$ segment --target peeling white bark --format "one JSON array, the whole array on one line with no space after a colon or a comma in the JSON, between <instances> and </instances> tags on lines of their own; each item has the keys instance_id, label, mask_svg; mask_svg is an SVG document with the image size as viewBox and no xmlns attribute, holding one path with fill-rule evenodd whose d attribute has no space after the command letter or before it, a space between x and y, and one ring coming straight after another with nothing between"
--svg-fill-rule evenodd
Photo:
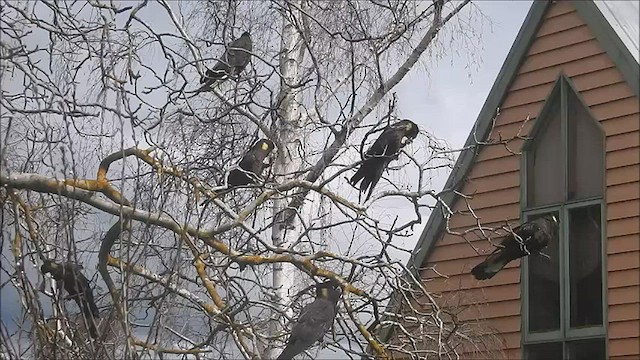
<instances>
[{"instance_id":1,"label":"peeling white bark","mask_svg":"<svg viewBox=\"0 0 640 360\"><path fill-rule=\"evenodd\" d=\"M301 116L300 105L300 90L290 87L299 83L302 63L304 56L302 49L302 38L289 16L299 16L299 10L295 10L283 17L283 24L280 65L282 76L279 97L280 105L278 112L278 122L272 132L278 136L277 141L279 146L274 166L277 182L282 183L292 179L292 174L302 167L302 159L298 149L299 144L304 146L302 133L299 129ZM293 316L290 304L290 300L293 295L296 271L295 267L287 263L275 263L273 267L272 281L275 291L272 301L281 312L272 312L272 320L269 326L269 336L277 336L284 327L282 314ZM288 198L279 198L274 200L274 206L273 210L276 221L272 230L272 241L274 246L287 248L293 244L300 234L300 225L296 216L293 220L286 221L288 217L286 209L289 202ZM281 352L282 347L275 343L270 343L267 348L265 354L265 359L273 359ZM293 0L288 2L291 9L298 9L303 7L303 0Z\"/></svg>"}]
</instances>

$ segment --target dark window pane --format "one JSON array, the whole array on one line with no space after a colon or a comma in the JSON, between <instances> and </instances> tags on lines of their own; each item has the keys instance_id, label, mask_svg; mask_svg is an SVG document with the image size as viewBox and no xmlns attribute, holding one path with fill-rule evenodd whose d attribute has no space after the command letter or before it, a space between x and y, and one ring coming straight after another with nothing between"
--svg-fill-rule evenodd
<instances>
[{"instance_id":1,"label":"dark window pane","mask_svg":"<svg viewBox=\"0 0 640 360\"><path fill-rule=\"evenodd\" d=\"M561 121L558 98L552 107L552 112L548 118L541 118L537 121L543 121L543 127L534 137L533 142L527 152L526 158L527 164L527 207L538 206L563 202L563 196L564 185L563 174L563 163L561 133Z\"/></svg>"},{"instance_id":2,"label":"dark window pane","mask_svg":"<svg viewBox=\"0 0 640 360\"><path fill-rule=\"evenodd\" d=\"M606 360L605 344L604 339L591 339L589 340L575 341L567 343L568 359L571 360Z\"/></svg>"},{"instance_id":3,"label":"dark window pane","mask_svg":"<svg viewBox=\"0 0 640 360\"><path fill-rule=\"evenodd\" d=\"M542 252L549 257L535 254L528 257L529 275L528 289L529 303L529 330L532 332L539 332L557 330L560 328L560 294L559 271L559 249L558 232L555 237ZM536 217L529 217L529 221ZM558 213L553 214L558 218Z\"/></svg>"},{"instance_id":4,"label":"dark window pane","mask_svg":"<svg viewBox=\"0 0 640 360\"><path fill-rule=\"evenodd\" d=\"M558 342L556 343L549 343L528 345L525 347L526 359L529 360L563 360L562 349L562 343Z\"/></svg>"},{"instance_id":5,"label":"dark window pane","mask_svg":"<svg viewBox=\"0 0 640 360\"><path fill-rule=\"evenodd\" d=\"M570 324L571 328L595 325L601 325L603 320L602 299L602 270L601 237L601 219L600 204L591 206L572 209L569 212L569 242L570 294Z\"/></svg>"},{"instance_id":6,"label":"dark window pane","mask_svg":"<svg viewBox=\"0 0 640 360\"><path fill-rule=\"evenodd\" d=\"M604 154L603 135L602 131L576 96L572 91L568 91L568 148L569 152L568 167L568 196L569 200L575 200L595 197L603 195L603 158Z\"/></svg>"}]
</instances>

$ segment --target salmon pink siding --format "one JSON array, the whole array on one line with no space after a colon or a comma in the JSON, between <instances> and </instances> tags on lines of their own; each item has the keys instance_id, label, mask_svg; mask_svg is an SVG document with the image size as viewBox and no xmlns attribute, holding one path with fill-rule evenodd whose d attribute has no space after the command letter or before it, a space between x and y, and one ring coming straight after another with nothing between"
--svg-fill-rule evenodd
<instances>
[{"instance_id":1,"label":"salmon pink siding","mask_svg":"<svg viewBox=\"0 0 640 360\"><path fill-rule=\"evenodd\" d=\"M504 139L518 134L526 135L531 129L558 77L562 73L569 77L592 113L601 124L606 136L606 245L607 251L608 351L611 359L640 358L640 263L640 116L639 101L607 54L603 50L586 24L569 2L557 2L550 6L527 54L503 101L493 134L501 133ZM493 249L487 241L444 234L440 236L422 268L421 275L430 291L442 294L444 299L455 296L459 301L479 305L461 314L462 319L476 319L480 316L502 336L504 356L513 360L521 357L520 261L513 262L491 280L477 281L470 274L470 269L482 260L483 256L478 256L470 244L485 252ZM485 226L502 225L505 220L516 221L520 216L520 157L500 145L482 149L471 167L463 190L464 194L474 194L469 203ZM466 212L467 204L459 199L453 209L464 213L452 216L449 224L452 231L462 232L476 225L476 220ZM509 144L512 151L519 152L523 142L519 140ZM448 278L439 277L431 267Z\"/></svg>"}]
</instances>

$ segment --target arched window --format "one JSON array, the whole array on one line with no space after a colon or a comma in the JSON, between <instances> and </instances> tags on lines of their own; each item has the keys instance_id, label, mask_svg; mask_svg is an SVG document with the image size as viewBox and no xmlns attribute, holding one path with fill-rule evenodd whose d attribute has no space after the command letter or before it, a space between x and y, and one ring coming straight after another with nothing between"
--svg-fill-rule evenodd
<instances>
[{"instance_id":1,"label":"arched window","mask_svg":"<svg viewBox=\"0 0 640 360\"><path fill-rule=\"evenodd\" d=\"M573 360L606 359L605 292L603 260L604 248L604 133L566 77L561 74L539 116L530 138L525 144L521 170L523 174L522 217L526 221L552 212L559 220L558 235L543 252L547 256L533 255L523 261L522 284L523 313L522 336L525 359L534 360L569 359Z\"/></svg>"}]
</instances>

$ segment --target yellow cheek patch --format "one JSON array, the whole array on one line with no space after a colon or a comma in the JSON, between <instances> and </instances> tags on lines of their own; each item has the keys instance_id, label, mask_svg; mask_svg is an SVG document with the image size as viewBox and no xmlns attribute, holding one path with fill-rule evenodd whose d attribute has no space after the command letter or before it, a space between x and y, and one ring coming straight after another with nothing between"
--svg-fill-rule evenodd
<instances>
[{"instance_id":1,"label":"yellow cheek patch","mask_svg":"<svg viewBox=\"0 0 640 360\"><path fill-rule=\"evenodd\" d=\"M265 151L268 150L269 150L270 147L268 143L264 142L261 145L261 149Z\"/></svg>"},{"instance_id":2,"label":"yellow cheek patch","mask_svg":"<svg viewBox=\"0 0 640 360\"><path fill-rule=\"evenodd\" d=\"M407 131L410 131L412 129L413 125L411 123L407 123L406 128Z\"/></svg>"}]
</instances>

